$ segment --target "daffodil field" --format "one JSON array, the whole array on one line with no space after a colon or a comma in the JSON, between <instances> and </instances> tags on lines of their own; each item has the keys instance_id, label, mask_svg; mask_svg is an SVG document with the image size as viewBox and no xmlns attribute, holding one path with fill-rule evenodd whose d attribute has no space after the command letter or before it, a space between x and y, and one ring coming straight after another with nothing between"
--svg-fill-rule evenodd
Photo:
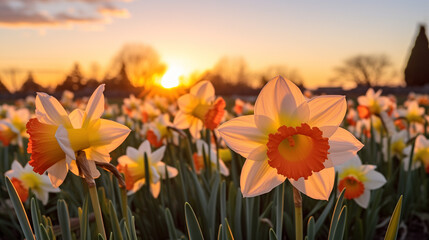
<instances>
[{"instance_id":1,"label":"daffodil field","mask_svg":"<svg viewBox=\"0 0 429 240\"><path fill-rule=\"evenodd\" d=\"M0 178L0 239L298 239L429 239L429 163L428 116L429 96L411 94L404 100L369 89L366 94L354 99L330 95L312 96L305 94L291 81L278 76L269 81L253 101L217 96L211 82L201 81L192 87L183 95L176 99L159 96L139 97L132 95L124 99L105 99L104 93L110 86L102 84L87 98L75 99L73 93L66 91L59 100L45 93L37 93L27 99L0 106L0 170L4 177Z\"/></svg>"}]
</instances>

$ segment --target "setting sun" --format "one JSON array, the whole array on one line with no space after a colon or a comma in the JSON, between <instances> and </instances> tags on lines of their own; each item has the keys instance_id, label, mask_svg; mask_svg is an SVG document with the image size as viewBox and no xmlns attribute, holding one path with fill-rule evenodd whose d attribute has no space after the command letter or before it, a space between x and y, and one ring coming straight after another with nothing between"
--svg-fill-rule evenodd
<instances>
[{"instance_id":1,"label":"setting sun","mask_svg":"<svg viewBox=\"0 0 429 240\"><path fill-rule=\"evenodd\" d=\"M184 76L183 75L183 71L180 67L174 66L169 66L168 70L166 72L162 78L161 81L161 86L168 89L171 88L177 87L180 83L180 77Z\"/></svg>"}]
</instances>

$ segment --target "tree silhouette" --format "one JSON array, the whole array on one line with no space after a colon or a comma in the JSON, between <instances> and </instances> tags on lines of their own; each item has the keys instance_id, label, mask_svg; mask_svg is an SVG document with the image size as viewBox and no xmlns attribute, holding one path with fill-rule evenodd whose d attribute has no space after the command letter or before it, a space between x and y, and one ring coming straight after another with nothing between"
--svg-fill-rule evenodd
<instances>
[{"instance_id":1,"label":"tree silhouette","mask_svg":"<svg viewBox=\"0 0 429 240\"><path fill-rule=\"evenodd\" d=\"M108 73L109 76L115 75L119 72L124 65L126 66L126 73L131 83L137 86L143 86L147 88L150 88L156 80L160 78L165 73L166 69L166 65L162 62L161 63L160 57L156 51L150 46L142 44L125 44L121 49L115 56L112 61L110 69Z\"/></svg>"},{"instance_id":2,"label":"tree silhouette","mask_svg":"<svg viewBox=\"0 0 429 240\"><path fill-rule=\"evenodd\" d=\"M429 83L429 56L428 39L425 33L425 27L422 25L420 25L419 33L416 39L415 44L411 52L409 60L407 65L405 69L405 79L407 86L422 86Z\"/></svg>"},{"instance_id":3,"label":"tree silhouette","mask_svg":"<svg viewBox=\"0 0 429 240\"><path fill-rule=\"evenodd\" d=\"M3 83L1 79L0 80L0 95L9 95L10 93L10 92L7 88Z\"/></svg>"},{"instance_id":4,"label":"tree silhouette","mask_svg":"<svg viewBox=\"0 0 429 240\"><path fill-rule=\"evenodd\" d=\"M55 91L60 92L62 92L66 90L72 91L76 91L80 90L84 87L83 80L84 78L79 65L78 63L75 63L73 68L71 72L66 78L64 82L56 87Z\"/></svg>"},{"instance_id":5,"label":"tree silhouette","mask_svg":"<svg viewBox=\"0 0 429 240\"><path fill-rule=\"evenodd\" d=\"M337 73L337 77L334 78L335 81L341 80L354 82L358 85L364 85L368 87L374 86L378 84L382 81L388 70L391 65L391 61L387 56L382 54L380 55L372 54L374 55L357 55L349 58L344 61L343 65L334 69Z\"/></svg>"},{"instance_id":6,"label":"tree silhouette","mask_svg":"<svg viewBox=\"0 0 429 240\"><path fill-rule=\"evenodd\" d=\"M33 94L36 92L43 92L47 89L44 88L39 84L35 82L32 72L29 72L26 80L19 91L18 92L25 95Z\"/></svg>"}]
</instances>

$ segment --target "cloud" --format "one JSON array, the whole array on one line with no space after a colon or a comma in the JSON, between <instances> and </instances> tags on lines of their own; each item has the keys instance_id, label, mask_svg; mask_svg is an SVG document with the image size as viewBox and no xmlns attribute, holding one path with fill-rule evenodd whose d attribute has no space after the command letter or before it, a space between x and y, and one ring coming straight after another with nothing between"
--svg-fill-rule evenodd
<instances>
[{"instance_id":1,"label":"cloud","mask_svg":"<svg viewBox=\"0 0 429 240\"><path fill-rule=\"evenodd\" d=\"M119 7L120 2L125 2L128 0L0 0L0 27L55 27L68 26L78 24L104 24L108 22L113 18L120 18L129 17L129 12L124 8Z\"/></svg>"}]
</instances>

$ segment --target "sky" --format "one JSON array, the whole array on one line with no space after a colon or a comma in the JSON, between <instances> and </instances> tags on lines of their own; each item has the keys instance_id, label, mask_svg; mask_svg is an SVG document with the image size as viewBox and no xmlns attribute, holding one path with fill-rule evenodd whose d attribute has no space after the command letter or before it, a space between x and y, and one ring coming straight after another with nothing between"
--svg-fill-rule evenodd
<instances>
[{"instance_id":1,"label":"sky","mask_svg":"<svg viewBox=\"0 0 429 240\"><path fill-rule=\"evenodd\" d=\"M403 72L420 23L429 24L429 1L422 0L406 1L387 0L371 1L307 1L267 0L263 1L243 0L192 1L142 0L0 0L0 79L12 90L10 69L16 70L15 82L17 86L23 82L28 71L33 71L36 81L45 86L54 85L64 80L66 74L70 72L75 62L80 64L84 73L89 75L94 64L98 65L102 74L108 67L112 58L125 43L142 43L152 46L160 55L162 60L172 66L178 66L187 74L212 68L222 56L243 57L250 68L255 72L274 65L283 65L298 72L307 87L330 86L330 79L335 76L334 67L341 65L346 58L359 54L385 54L390 57L396 73L391 82L399 84L403 79Z\"/></svg>"}]
</instances>

